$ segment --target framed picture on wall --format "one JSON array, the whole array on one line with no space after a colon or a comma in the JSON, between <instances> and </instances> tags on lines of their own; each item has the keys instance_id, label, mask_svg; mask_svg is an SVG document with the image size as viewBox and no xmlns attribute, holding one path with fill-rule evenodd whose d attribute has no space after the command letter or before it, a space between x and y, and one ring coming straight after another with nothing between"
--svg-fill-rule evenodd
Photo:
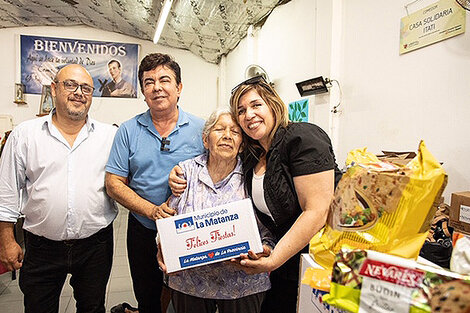
<instances>
[{"instance_id":1,"label":"framed picture on wall","mask_svg":"<svg viewBox=\"0 0 470 313\"><path fill-rule=\"evenodd\" d=\"M82 64L92 75L94 86L93 97L137 98L139 54L140 45L132 43L113 42L88 40L76 38L49 37L30 35L19 35L20 66L21 82L25 85L25 94L41 94L45 85L50 85L61 68L68 64ZM50 51L49 45L55 46Z\"/></svg>"},{"instance_id":2,"label":"framed picture on wall","mask_svg":"<svg viewBox=\"0 0 470 313\"><path fill-rule=\"evenodd\" d=\"M41 116L49 114L54 107L55 107L51 93L51 86L49 85L43 85L42 89L42 93L39 110L39 114L37 115Z\"/></svg>"},{"instance_id":3,"label":"framed picture on wall","mask_svg":"<svg viewBox=\"0 0 470 313\"><path fill-rule=\"evenodd\" d=\"M18 104L25 104L26 102L25 103L24 89L24 85L20 83L16 83L15 86L15 98L14 102Z\"/></svg>"}]
</instances>

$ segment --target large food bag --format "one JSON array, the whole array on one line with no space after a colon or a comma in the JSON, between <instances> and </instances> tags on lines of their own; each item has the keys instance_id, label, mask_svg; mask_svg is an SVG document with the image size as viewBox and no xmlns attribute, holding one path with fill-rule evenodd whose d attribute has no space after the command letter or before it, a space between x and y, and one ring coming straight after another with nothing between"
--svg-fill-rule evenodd
<instances>
[{"instance_id":1,"label":"large food bag","mask_svg":"<svg viewBox=\"0 0 470 313\"><path fill-rule=\"evenodd\" d=\"M310 240L310 253L318 264L326 268L332 268L335 256L343 245L361 249L373 250L407 258L417 258L429 230L431 222L447 182L447 175L439 163L430 153L421 140L417 156L404 167L398 165L380 161L376 156L363 149L353 150L348 154L347 163L349 167L336 188L334 198L331 204L326 226Z\"/></svg>"},{"instance_id":2,"label":"large food bag","mask_svg":"<svg viewBox=\"0 0 470 313\"><path fill-rule=\"evenodd\" d=\"M466 313L470 312L470 283L465 276L420 264L414 261L372 251L356 250L341 250L337 256L334 266L329 294L324 295L322 300L329 304L351 312L386 312L409 313L447 312Z\"/></svg>"}]
</instances>

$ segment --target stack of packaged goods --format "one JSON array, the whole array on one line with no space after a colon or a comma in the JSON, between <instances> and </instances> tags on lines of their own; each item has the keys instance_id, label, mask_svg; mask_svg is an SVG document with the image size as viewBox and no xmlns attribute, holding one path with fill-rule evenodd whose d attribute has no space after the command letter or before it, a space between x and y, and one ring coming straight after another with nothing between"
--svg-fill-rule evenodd
<instances>
[{"instance_id":1,"label":"stack of packaged goods","mask_svg":"<svg viewBox=\"0 0 470 313\"><path fill-rule=\"evenodd\" d=\"M361 300L361 288L363 281L360 271L363 266L363 261L346 267L344 248L355 251L349 257L367 260L367 256L379 252L379 258L396 256L400 260L409 259L413 261L405 268L416 269L415 262L426 238L447 181L447 175L440 164L421 142L416 156L405 165L380 160L373 154L361 149L351 151L346 161L348 168L336 189L334 199L331 204L327 224L310 242L310 254L316 263L324 267L329 274L333 273L332 288L324 298L327 303L354 312L430 312L431 304L422 299L420 307L407 300L408 305L387 307L386 301L382 307ZM429 276L433 284L440 279L444 281L444 277L452 277L446 272L439 273L439 279L434 279L424 270L418 270L424 273L420 282L406 288L417 289L421 288L421 284L429 284L423 279ZM317 274L307 271L303 282L317 288L315 282ZM393 294L399 294L402 283L395 283L387 290ZM339 275L343 270L352 275L344 279ZM406 290L406 297L402 295L399 301L411 298ZM421 297L431 297L427 289L428 294L421 292ZM462 280L460 276L452 279ZM344 281L349 282L343 286Z\"/></svg>"},{"instance_id":2,"label":"stack of packaged goods","mask_svg":"<svg viewBox=\"0 0 470 313\"><path fill-rule=\"evenodd\" d=\"M397 257L373 251L355 250L342 250L337 256L333 271L329 294L323 296L323 301L336 307L352 312L409 312L413 313L444 312L470 312L470 283L469 278L452 272L423 265L411 260Z\"/></svg>"}]
</instances>

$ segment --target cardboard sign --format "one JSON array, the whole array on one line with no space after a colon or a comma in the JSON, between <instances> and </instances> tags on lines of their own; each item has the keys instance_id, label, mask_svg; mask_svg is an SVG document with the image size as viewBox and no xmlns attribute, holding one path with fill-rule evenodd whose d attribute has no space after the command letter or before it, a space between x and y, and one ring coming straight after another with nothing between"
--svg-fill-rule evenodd
<instances>
[{"instance_id":1,"label":"cardboard sign","mask_svg":"<svg viewBox=\"0 0 470 313\"><path fill-rule=\"evenodd\" d=\"M157 228L160 238L160 246L168 273L238 257L242 253L247 253L249 249L257 253L262 252L262 245L250 198L211 208L157 220Z\"/></svg>"},{"instance_id":2,"label":"cardboard sign","mask_svg":"<svg viewBox=\"0 0 470 313\"><path fill-rule=\"evenodd\" d=\"M449 214L450 222L449 224L454 228L454 230L465 234L470 235L470 191L465 191L463 192L456 192L452 193L451 198L451 205Z\"/></svg>"},{"instance_id":3,"label":"cardboard sign","mask_svg":"<svg viewBox=\"0 0 470 313\"><path fill-rule=\"evenodd\" d=\"M466 12L455 0L440 0L418 11L406 16L401 19L400 34L400 55L434 43L447 39L465 32Z\"/></svg>"}]
</instances>

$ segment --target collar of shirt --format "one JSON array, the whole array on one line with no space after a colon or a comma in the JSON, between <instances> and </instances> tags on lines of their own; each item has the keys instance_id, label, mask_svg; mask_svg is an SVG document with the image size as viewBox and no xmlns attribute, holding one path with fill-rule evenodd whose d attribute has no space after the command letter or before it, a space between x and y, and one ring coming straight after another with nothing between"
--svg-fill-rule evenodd
<instances>
[{"instance_id":1,"label":"collar of shirt","mask_svg":"<svg viewBox=\"0 0 470 313\"><path fill-rule=\"evenodd\" d=\"M93 131L95 128L95 120L89 117L89 115L87 115L86 120L86 126L88 131ZM52 117L56 112L56 108L53 108L51 112L46 116L45 123L52 125Z\"/></svg>"},{"instance_id":2,"label":"collar of shirt","mask_svg":"<svg viewBox=\"0 0 470 313\"><path fill-rule=\"evenodd\" d=\"M214 184L212 179L208 171L207 163L209 155L207 151L194 159L197 164L203 167L203 170L200 171L198 178L200 181L215 191L218 189L223 187L231 178L234 174L238 174L243 175L242 168L242 164L241 160L239 156L237 156L237 164L232 172L226 177L220 181Z\"/></svg>"},{"instance_id":3,"label":"collar of shirt","mask_svg":"<svg viewBox=\"0 0 470 313\"><path fill-rule=\"evenodd\" d=\"M137 122L146 127L149 131L160 139L162 139L160 135L156 130L151 117L150 110L148 110L138 118ZM178 107L178 119L175 127L168 136L169 137L182 126L189 123L189 120L187 114L183 111L181 110L179 106Z\"/></svg>"},{"instance_id":4,"label":"collar of shirt","mask_svg":"<svg viewBox=\"0 0 470 313\"><path fill-rule=\"evenodd\" d=\"M44 122L43 127L47 127L49 132L52 136L56 138L68 147L69 147L68 143L55 125L53 124L52 119L53 115L57 112L55 107L45 118ZM95 131L95 121L87 115L85 125L81 130L74 143L73 147L70 147L71 149L75 149L82 142L88 137L89 133Z\"/></svg>"},{"instance_id":5,"label":"collar of shirt","mask_svg":"<svg viewBox=\"0 0 470 313\"><path fill-rule=\"evenodd\" d=\"M268 152L270 151L281 142L281 140L285 138L285 134L287 130L287 128L280 126L276 131L272 142Z\"/></svg>"}]
</instances>

